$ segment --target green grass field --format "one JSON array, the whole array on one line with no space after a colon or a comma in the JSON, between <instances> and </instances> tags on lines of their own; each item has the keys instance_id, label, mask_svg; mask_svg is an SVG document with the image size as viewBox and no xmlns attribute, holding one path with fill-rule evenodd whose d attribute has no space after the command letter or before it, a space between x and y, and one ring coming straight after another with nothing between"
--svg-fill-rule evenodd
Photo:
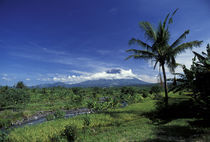
<instances>
[{"instance_id":1,"label":"green grass field","mask_svg":"<svg viewBox=\"0 0 210 142\"><path fill-rule=\"evenodd\" d=\"M201 120L197 118L193 118L189 116L181 117L184 115L178 115L179 113L175 112L178 116L174 117L169 120L165 120L157 117L154 115L156 111L156 104L157 100L153 100L147 97L143 102L130 105L124 108L114 109L116 110L110 110L106 112L95 114L90 114L86 116L90 118L90 124L85 133L84 134L83 127L83 118L87 115L81 115L73 118L67 119L62 119L51 121L45 122L45 123L33 126L28 126L21 128L17 128L11 131L9 135L10 141L15 142L32 142L43 141L41 142L49 141L53 137L62 135L61 133L67 125L75 125L78 130L77 137L76 141L89 142L125 142L132 141L153 142L160 141L158 142L171 141L171 142L178 141L210 141L210 135L208 135L210 131L209 127L201 127L201 125L197 126L192 124ZM186 96L182 97L178 95L171 96L169 101L170 105L180 103L189 99ZM67 141L64 137L59 141ZM179 110L180 112L183 110Z\"/></svg>"}]
</instances>

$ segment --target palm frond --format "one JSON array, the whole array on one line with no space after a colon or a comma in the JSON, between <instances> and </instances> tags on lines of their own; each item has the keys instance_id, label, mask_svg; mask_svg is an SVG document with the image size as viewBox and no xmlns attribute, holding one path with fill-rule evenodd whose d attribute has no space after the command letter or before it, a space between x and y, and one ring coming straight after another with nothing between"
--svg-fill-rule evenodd
<instances>
[{"instance_id":1,"label":"palm frond","mask_svg":"<svg viewBox=\"0 0 210 142\"><path fill-rule=\"evenodd\" d=\"M172 24L173 22L173 17L176 13L178 10L178 8L176 9L175 10L172 14L169 20L169 24Z\"/></svg>"},{"instance_id":2,"label":"palm frond","mask_svg":"<svg viewBox=\"0 0 210 142\"><path fill-rule=\"evenodd\" d=\"M156 42L157 46L165 48L163 47L166 46L168 43L170 38L170 34L168 28L164 28L162 23L160 22L158 26L157 33L157 38Z\"/></svg>"},{"instance_id":3,"label":"palm frond","mask_svg":"<svg viewBox=\"0 0 210 142\"><path fill-rule=\"evenodd\" d=\"M153 69L155 69L159 61L157 59L156 61Z\"/></svg>"},{"instance_id":4,"label":"palm frond","mask_svg":"<svg viewBox=\"0 0 210 142\"><path fill-rule=\"evenodd\" d=\"M199 47L202 43L204 41L196 41L198 40L195 41L184 43L172 49L174 50L172 51L174 56L175 56L180 53L183 52L185 52L185 50L190 49L192 49L194 47Z\"/></svg>"},{"instance_id":5,"label":"palm frond","mask_svg":"<svg viewBox=\"0 0 210 142\"><path fill-rule=\"evenodd\" d=\"M168 18L170 15L170 13L168 13L163 23L163 27L165 28Z\"/></svg>"},{"instance_id":6,"label":"palm frond","mask_svg":"<svg viewBox=\"0 0 210 142\"><path fill-rule=\"evenodd\" d=\"M169 61L167 61L167 65L169 69L170 72L173 73L175 72L175 68L177 67L177 64L174 57L172 55L169 59Z\"/></svg>"},{"instance_id":7,"label":"palm frond","mask_svg":"<svg viewBox=\"0 0 210 142\"><path fill-rule=\"evenodd\" d=\"M169 47L173 48L179 45L183 40L184 38L185 40L187 33L188 35L190 31L188 30L186 30L174 43Z\"/></svg>"},{"instance_id":8,"label":"palm frond","mask_svg":"<svg viewBox=\"0 0 210 142\"><path fill-rule=\"evenodd\" d=\"M131 58L138 59L151 59L152 57L144 55L132 55L128 56L125 60L127 60Z\"/></svg>"},{"instance_id":9,"label":"palm frond","mask_svg":"<svg viewBox=\"0 0 210 142\"><path fill-rule=\"evenodd\" d=\"M131 52L134 54L129 56L125 59L127 60L133 57L133 58L138 59L136 58L141 58L150 59L155 58L156 55L153 53L149 51L139 50L134 49L130 49L125 52Z\"/></svg>"},{"instance_id":10,"label":"palm frond","mask_svg":"<svg viewBox=\"0 0 210 142\"><path fill-rule=\"evenodd\" d=\"M205 59L206 59L204 56L200 55L199 53L193 51L194 54L194 53L198 60L199 60L199 62L195 63L197 66L202 66L202 65L205 65L207 63L205 62L206 61ZM199 62L201 62L199 63ZM201 64L200 64L201 63Z\"/></svg>"},{"instance_id":11,"label":"palm frond","mask_svg":"<svg viewBox=\"0 0 210 142\"><path fill-rule=\"evenodd\" d=\"M142 30L143 28L143 30L145 33L146 38L151 41L155 41L156 39L156 32L152 25L148 22L140 22L139 25Z\"/></svg>"},{"instance_id":12,"label":"palm frond","mask_svg":"<svg viewBox=\"0 0 210 142\"><path fill-rule=\"evenodd\" d=\"M140 46L148 49L149 48L153 48L151 46L144 42L138 39L133 38L129 41L129 45L137 44L140 45Z\"/></svg>"},{"instance_id":13,"label":"palm frond","mask_svg":"<svg viewBox=\"0 0 210 142\"><path fill-rule=\"evenodd\" d=\"M193 52L200 62L203 62L205 59L205 57L204 57L198 53L193 51Z\"/></svg>"}]
</instances>

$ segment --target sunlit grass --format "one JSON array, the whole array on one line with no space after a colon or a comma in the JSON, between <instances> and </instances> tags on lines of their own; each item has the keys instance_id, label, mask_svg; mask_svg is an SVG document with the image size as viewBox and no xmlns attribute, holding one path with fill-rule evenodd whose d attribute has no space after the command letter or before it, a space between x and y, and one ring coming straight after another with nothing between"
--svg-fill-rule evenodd
<instances>
[{"instance_id":1,"label":"sunlit grass","mask_svg":"<svg viewBox=\"0 0 210 142\"><path fill-rule=\"evenodd\" d=\"M144 112L148 111L154 108L153 101L147 101L143 103L135 104L131 105L125 108L118 109L110 111L107 113L91 114L87 116L90 118L90 127L97 130L103 130L110 129L110 128L117 133L117 130L114 130L118 127L115 125L120 125L120 128L122 128L123 133L128 133L124 130L123 129L123 125L132 127L131 123L132 124L138 123L140 124L144 124L139 128L145 129L147 124L146 122L149 122L149 120L141 116L140 115ZM46 122L45 123L33 126L28 126L21 128L14 129L9 135L11 141L39 141L37 140L44 141L49 141L49 138L55 136L53 135L58 135L63 131L65 126L75 124L80 130L83 126L83 119L81 119L85 116L83 115L68 119L63 119ZM107 131L109 132L103 134L107 134L107 136L111 135L110 131ZM114 138L118 137L116 133L116 137L112 137ZM98 138L101 134L99 133ZM83 138L82 134L80 137ZM131 127L129 131L132 129Z\"/></svg>"},{"instance_id":2,"label":"sunlit grass","mask_svg":"<svg viewBox=\"0 0 210 142\"><path fill-rule=\"evenodd\" d=\"M146 98L142 103L132 104L124 108L120 108L101 113L87 115L90 118L90 125L88 128L88 132L84 134L83 131L83 119L86 115L77 116L72 118L66 119L62 119L50 121L37 125L14 129L9 135L10 141L21 142L50 141L50 138L61 135L61 133L67 125L75 125L78 129L79 133L77 137L77 141L94 142L118 142L139 141L146 142L144 141L153 142L169 141L180 140L184 140L186 139L192 141L200 140L202 138L198 137L191 139L191 136L198 134L206 130L202 128L194 128L188 124L196 120L195 118L180 118L169 121L162 124L149 119L144 113L153 112L156 108L156 101L149 98ZM177 94L170 94L169 103L177 103L172 101L180 101L189 99L189 97L181 96ZM207 138L208 134L205 138ZM62 141L66 141L65 139Z\"/></svg>"}]
</instances>

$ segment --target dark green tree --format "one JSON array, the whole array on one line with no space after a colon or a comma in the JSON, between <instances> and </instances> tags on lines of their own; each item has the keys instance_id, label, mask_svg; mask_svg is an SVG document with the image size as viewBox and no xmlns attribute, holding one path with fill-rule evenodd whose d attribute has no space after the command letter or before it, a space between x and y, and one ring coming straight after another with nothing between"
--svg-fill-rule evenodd
<instances>
[{"instance_id":1,"label":"dark green tree","mask_svg":"<svg viewBox=\"0 0 210 142\"><path fill-rule=\"evenodd\" d=\"M209 86L210 82L210 46L208 43L207 48L207 53L202 52L202 54L196 53L198 52L193 52L195 56L193 59L193 61L190 69L187 69L183 64L183 70L184 74L176 74L180 77L178 78L177 79L177 85L174 86L170 89L175 92L182 91L191 92L190 94L199 105L199 108L201 108L204 110L199 110L199 113L205 112L202 114L204 117L209 119L210 113L209 108L210 110L210 94L209 96L210 88Z\"/></svg>"},{"instance_id":2,"label":"dark green tree","mask_svg":"<svg viewBox=\"0 0 210 142\"><path fill-rule=\"evenodd\" d=\"M190 32L191 31L187 30L182 34L171 44L169 44L170 38L169 26L173 21L173 17L177 11L177 8L172 14L168 13L163 22L160 22L157 28L155 28L148 22L140 22L140 27L144 32L145 36L147 39L148 43L136 38L132 38L129 42L130 45L135 44L137 44L143 48L143 50L131 49L127 50L127 52L132 53L132 54L125 59L133 58L136 59L149 59L155 62L154 69L156 68L157 64L159 64L159 67L163 69L162 70L164 81L165 99L165 103L167 106L168 102L168 94L167 81L165 67L166 65L170 71L173 72L177 66L176 59L175 61L176 56L188 49L192 49L193 47L197 47L201 45L202 41L197 41L197 40L189 42L183 43L182 42Z\"/></svg>"},{"instance_id":3,"label":"dark green tree","mask_svg":"<svg viewBox=\"0 0 210 142\"><path fill-rule=\"evenodd\" d=\"M154 95L159 95L159 94L161 91L161 87L159 86L153 86L152 88L151 86L150 92L156 94Z\"/></svg>"},{"instance_id":4,"label":"dark green tree","mask_svg":"<svg viewBox=\"0 0 210 142\"><path fill-rule=\"evenodd\" d=\"M22 81L20 81L16 84L15 88L22 89L26 88L26 87Z\"/></svg>"}]
</instances>

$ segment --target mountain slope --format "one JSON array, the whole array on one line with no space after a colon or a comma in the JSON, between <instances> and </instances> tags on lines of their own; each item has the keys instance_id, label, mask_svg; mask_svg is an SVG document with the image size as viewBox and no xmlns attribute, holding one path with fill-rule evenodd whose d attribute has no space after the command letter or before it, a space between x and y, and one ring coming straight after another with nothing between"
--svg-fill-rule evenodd
<instances>
[{"instance_id":1,"label":"mountain slope","mask_svg":"<svg viewBox=\"0 0 210 142\"><path fill-rule=\"evenodd\" d=\"M67 84L60 82L49 84L44 84L36 86L37 87L41 88L54 87L60 86L63 87L70 87L68 88L73 87L109 87L126 86L130 86L145 85L150 83L148 83L143 81L136 78L132 78L134 79L107 79L91 80L85 81L80 83L72 84Z\"/></svg>"}]
</instances>

